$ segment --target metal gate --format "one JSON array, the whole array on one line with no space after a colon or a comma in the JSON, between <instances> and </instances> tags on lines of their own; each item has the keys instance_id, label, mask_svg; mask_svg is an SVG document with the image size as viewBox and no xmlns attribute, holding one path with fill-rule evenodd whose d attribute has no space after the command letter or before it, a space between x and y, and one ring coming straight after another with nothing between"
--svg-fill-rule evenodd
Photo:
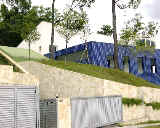
<instances>
[{"instance_id":1,"label":"metal gate","mask_svg":"<svg viewBox=\"0 0 160 128\"><path fill-rule=\"evenodd\" d=\"M40 103L40 127L43 128L57 128L57 104L56 99L50 99L46 100L41 100Z\"/></svg>"},{"instance_id":2,"label":"metal gate","mask_svg":"<svg viewBox=\"0 0 160 128\"><path fill-rule=\"evenodd\" d=\"M4 85L0 87L0 127L5 128L39 128L39 101L38 90L36 87L12 86L4 86Z\"/></svg>"},{"instance_id":3,"label":"metal gate","mask_svg":"<svg viewBox=\"0 0 160 128\"><path fill-rule=\"evenodd\" d=\"M105 96L107 97L103 97L85 98L72 98L71 101L71 112L72 128L95 128L109 125L121 122L122 120L122 100L121 96Z\"/></svg>"}]
</instances>

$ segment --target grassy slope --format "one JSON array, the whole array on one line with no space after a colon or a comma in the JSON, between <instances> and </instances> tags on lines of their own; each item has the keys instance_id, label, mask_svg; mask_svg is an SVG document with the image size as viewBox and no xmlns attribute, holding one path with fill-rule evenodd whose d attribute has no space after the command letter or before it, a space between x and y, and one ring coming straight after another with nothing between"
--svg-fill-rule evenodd
<instances>
[{"instance_id":1,"label":"grassy slope","mask_svg":"<svg viewBox=\"0 0 160 128\"><path fill-rule=\"evenodd\" d=\"M65 69L72 71L81 73L92 76L99 78L115 81L119 82L136 86L140 87L143 86L156 88L160 88L160 86L155 85L146 81L131 74L118 70L113 69L109 69L101 67L91 65L83 64L79 64L71 62L67 62L66 64L62 61L54 61L48 60L44 60L40 62L42 63L60 68Z\"/></svg>"},{"instance_id":2,"label":"grassy slope","mask_svg":"<svg viewBox=\"0 0 160 128\"><path fill-rule=\"evenodd\" d=\"M40 62L41 63L53 66L60 68L65 69L72 71L81 73L99 78L115 81L119 82L136 86L144 86L156 88L160 88L160 86L157 86L144 80L133 75L122 71L113 69L109 69L101 67L91 65L74 63L75 62L67 62L65 65L64 61L52 61L45 57L35 52L31 51L31 60ZM28 61L28 50L20 48L14 48L2 46L0 46L0 50L4 51L7 55L8 55L14 60L17 62Z\"/></svg>"},{"instance_id":3,"label":"grassy slope","mask_svg":"<svg viewBox=\"0 0 160 128\"><path fill-rule=\"evenodd\" d=\"M2 50L4 52L17 62L26 61L29 59L29 50L28 50L21 48L10 47L4 46L0 46L0 50ZM47 58L31 50L31 60L39 61L43 59L43 60L46 59L47 59Z\"/></svg>"},{"instance_id":4,"label":"grassy slope","mask_svg":"<svg viewBox=\"0 0 160 128\"><path fill-rule=\"evenodd\" d=\"M146 128L160 128L160 126L149 126L147 127L143 127Z\"/></svg>"}]
</instances>

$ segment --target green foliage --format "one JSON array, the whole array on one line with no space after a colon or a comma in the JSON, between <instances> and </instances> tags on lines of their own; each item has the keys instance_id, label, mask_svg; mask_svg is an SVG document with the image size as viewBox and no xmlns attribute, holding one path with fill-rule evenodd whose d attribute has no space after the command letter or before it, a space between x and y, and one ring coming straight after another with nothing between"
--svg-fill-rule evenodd
<instances>
[{"instance_id":1,"label":"green foliage","mask_svg":"<svg viewBox=\"0 0 160 128\"><path fill-rule=\"evenodd\" d=\"M139 124L149 124L156 123L160 123L160 121L158 120L150 120L150 121L138 123Z\"/></svg>"},{"instance_id":2,"label":"green foliage","mask_svg":"<svg viewBox=\"0 0 160 128\"><path fill-rule=\"evenodd\" d=\"M146 53L148 53L153 54L155 49L155 45L149 45L154 41L150 41L150 43L147 42L152 39L149 39L153 37L158 33L159 25L158 27L158 23L150 22L146 25L143 21L142 23L142 18L143 18L140 14L136 14L134 18L128 21L124 29L121 30L122 34L121 32L120 38L121 40L119 42L120 44L128 46L134 46L135 48L136 49L131 48L131 50L133 53L135 55L141 52L145 54ZM144 41L142 40L143 38L144 40Z\"/></svg>"},{"instance_id":3,"label":"green foliage","mask_svg":"<svg viewBox=\"0 0 160 128\"><path fill-rule=\"evenodd\" d=\"M34 27L37 27L33 25L35 24L30 23L32 24L25 24L26 26L25 25L26 30L25 28L21 34L23 38L26 42L30 43L34 41L39 40L40 36L40 35L36 28Z\"/></svg>"},{"instance_id":4,"label":"green foliage","mask_svg":"<svg viewBox=\"0 0 160 128\"><path fill-rule=\"evenodd\" d=\"M52 12L50 8L36 7L38 6L31 7L31 5L30 0L15 0L13 4L11 6L11 3L7 4L5 3L0 6L0 45L14 46L14 47L18 45L23 39L26 39L26 36L33 31L34 31L36 26L42 21L46 21L50 22L52 17ZM56 20L60 19L58 17L59 15L57 10L55 8L55 18Z\"/></svg>"},{"instance_id":5,"label":"green foliage","mask_svg":"<svg viewBox=\"0 0 160 128\"><path fill-rule=\"evenodd\" d=\"M96 1L94 0L72 0L72 2L74 5L79 7L80 9L85 7L89 7L90 9L91 5Z\"/></svg>"},{"instance_id":6,"label":"green foliage","mask_svg":"<svg viewBox=\"0 0 160 128\"><path fill-rule=\"evenodd\" d=\"M143 102L144 101L140 99L130 98L122 98L122 103L125 105L130 106L137 105L141 105Z\"/></svg>"},{"instance_id":7,"label":"green foliage","mask_svg":"<svg viewBox=\"0 0 160 128\"><path fill-rule=\"evenodd\" d=\"M69 40L80 31L82 31L85 27L85 26L88 22L87 14L83 11L80 12L80 13L74 10L68 9L62 14L64 15L61 15L61 19L64 19L60 21L57 26L57 30L67 41Z\"/></svg>"},{"instance_id":8,"label":"green foliage","mask_svg":"<svg viewBox=\"0 0 160 128\"><path fill-rule=\"evenodd\" d=\"M160 128L159 124L158 126L149 126L143 128Z\"/></svg>"},{"instance_id":9,"label":"green foliage","mask_svg":"<svg viewBox=\"0 0 160 128\"><path fill-rule=\"evenodd\" d=\"M160 121L158 120L150 120L145 122L135 123L134 125L138 125L149 124L153 124L160 123ZM132 124L128 124L118 123L117 127L118 126L121 127L133 125L133 123ZM145 126L145 128L146 128L146 127Z\"/></svg>"},{"instance_id":10,"label":"green foliage","mask_svg":"<svg viewBox=\"0 0 160 128\"><path fill-rule=\"evenodd\" d=\"M160 103L156 102L151 102L153 103L146 103L146 106L153 106L151 107L155 110L160 110Z\"/></svg>"},{"instance_id":11,"label":"green foliage","mask_svg":"<svg viewBox=\"0 0 160 128\"><path fill-rule=\"evenodd\" d=\"M139 14L135 14L135 17L127 22L125 28L121 30L122 34L121 32L120 39L124 41L124 43L128 43L125 45L130 45L135 46L139 43L141 42L136 43L138 42L136 41L139 41L144 38L145 38L149 39L153 37L158 33L158 29L159 29L158 23L152 22L148 22L150 23L146 24L143 22L142 21L143 17Z\"/></svg>"},{"instance_id":12,"label":"green foliage","mask_svg":"<svg viewBox=\"0 0 160 128\"><path fill-rule=\"evenodd\" d=\"M145 107L146 106L150 106L155 110L160 110L160 103L158 102L145 103L144 102L142 99L128 98L122 98L122 103L125 105L129 106L138 105L142 105L144 103Z\"/></svg>"},{"instance_id":13,"label":"green foliage","mask_svg":"<svg viewBox=\"0 0 160 128\"><path fill-rule=\"evenodd\" d=\"M111 26L109 25L104 25L101 27L101 31L99 31L96 33L108 36L112 36L113 32L113 30Z\"/></svg>"}]
</instances>

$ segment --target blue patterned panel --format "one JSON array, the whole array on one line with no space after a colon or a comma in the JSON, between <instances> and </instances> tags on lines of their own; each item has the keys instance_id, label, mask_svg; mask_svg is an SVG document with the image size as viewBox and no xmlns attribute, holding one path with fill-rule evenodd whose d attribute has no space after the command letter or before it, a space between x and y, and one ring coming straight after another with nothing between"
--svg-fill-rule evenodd
<instances>
[{"instance_id":1,"label":"blue patterned panel","mask_svg":"<svg viewBox=\"0 0 160 128\"><path fill-rule=\"evenodd\" d=\"M156 64L157 74L160 75L160 50L156 50L155 54Z\"/></svg>"},{"instance_id":2,"label":"blue patterned panel","mask_svg":"<svg viewBox=\"0 0 160 128\"><path fill-rule=\"evenodd\" d=\"M54 59L56 59L56 57L64 55L71 54L76 52L81 51L85 49L85 44L84 43L82 44L70 47L66 49L64 49L54 52ZM50 57L50 53L46 54L43 56Z\"/></svg>"},{"instance_id":3,"label":"blue patterned panel","mask_svg":"<svg viewBox=\"0 0 160 128\"><path fill-rule=\"evenodd\" d=\"M135 54L134 56L133 51L130 49L134 47L129 47L119 46L118 49L118 63L121 70L123 70L124 66L123 64L124 56L128 56L129 58L129 72L133 74L141 77L149 81L154 83L159 84L160 80L160 50L156 50L155 54L151 56L149 53L145 53L146 57L145 58L144 53ZM93 42L88 42L88 49L89 63L87 59L83 59L81 63L87 63L99 66L107 67L107 68L109 67L109 63L107 59L107 56L113 56L114 54L114 45L111 43L95 42L91 41ZM81 51L85 49L85 44L81 44L69 48L57 51L54 54L54 58L67 54L71 54L75 52ZM138 66L137 57L142 57L143 59L142 61L144 70L142 74L138 74ZM151 71L151 58L155 58L156 60L156 68L157 74L152 74ZM49 54L45 54L45 56L49 57L50 54L48 53ZM76 61L79 62L81 61Z\"/></svg>"},{"instance_id":4,"label":"blue patterned panel","mask_svg":"<svg viewBox=\"0 0 160 128\"><path fill-rule=\"evenodd\" d=\"M149 57L144 57L144 72L151 73L151 58Z\"/></svg>"},{"instance_id":5,"label":"blue patterned panel","mask_svg":"<svg viewBox=\"0 0 160 128\"><path fill-rule=\"evenodd\" d=\"M123 70L124 67L123 62L124 58L123 60L125 52L125 50L121 47L119 47L118 50L118 64L120 69Z\"/></svg>"},{"instance_id":6,"label":"blue patterned panel","mask_svg":"<svg viewBox=\"0 0 160 128\"><path fill-rule=\"evenodd\" d=\"M146 73L148 72L140 74L137 76L143 78L143 79L155 84L160 85L160 79L159 75L151 73Z\"/></svg>"},{"instance_id":7,"label":"blue patterned panel","mask_svg":"<svg viewBox=\"0 0 160 128\"><path fill-rule=\"evenodd\" d=\"M138 67L137 58L133 56L129 56L131 57L128 59L130 59L129 68L129 72L135 75L139 74L138 73Z\"/></svg>"}]
</instances>

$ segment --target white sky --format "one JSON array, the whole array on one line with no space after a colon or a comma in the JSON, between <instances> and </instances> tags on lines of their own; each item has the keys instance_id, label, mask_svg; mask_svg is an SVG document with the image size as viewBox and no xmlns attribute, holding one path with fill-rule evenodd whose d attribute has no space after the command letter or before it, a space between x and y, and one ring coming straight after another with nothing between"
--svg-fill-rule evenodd
<instances>
[{"instance_id":1,"label":"white sky","mask_svg":"<svg viewBox=\"0 0 160 128\"><path fill-rule=\"evenodd\" d=\"M160 6L160 0L141 0L141 3L138 9L136 10L132 9L128 9L122 10L117 9L117 28L119 33L120 31L120 30L123 26L125 21L134 16L135 13L142 13L140 14L144 17L144 21L159 21L160 17L159 4ZM89 19L89 23L91 28L91 31L96 32L98 31L103 24L108 24L112 25L111 0L96 0L96 1L93 7L92 8L87 10L88 15ZM32 4L35 5L41 5L45 7L51 7L52 3L52 0L32 0ZM71 0L56 0L55 4L55 8L62 10L67 6L65 5L71 3ZM156 38L154 40L156 41L157 47L158 48L160 48L160 40L159 38L160 34L158 34ZM121 1L125 1L127 0L123 0Z\"/></svg>"}]
</instances>

